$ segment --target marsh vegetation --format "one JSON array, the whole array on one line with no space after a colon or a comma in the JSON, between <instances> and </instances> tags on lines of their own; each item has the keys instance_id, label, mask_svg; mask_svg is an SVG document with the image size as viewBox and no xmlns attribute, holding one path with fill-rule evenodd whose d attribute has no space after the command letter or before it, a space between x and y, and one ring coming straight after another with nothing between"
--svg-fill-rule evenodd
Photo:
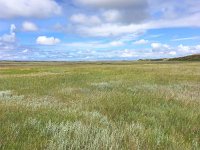
<instances>
[{"instance_id":1,"label":"marsh vegetation","mask_svg":"<svg viewBox=\"0 0 200 150\"><path fill-rule=\"evenodd\" d=\"M200 149L200 62L130 62L96 63L44 63L32 63L2 62L0 65L0 149L18 149L31 150L36 149L63 150L67 149L82 150L109 149L114 150L139 149L143 150L148 149L167 149L194 150Z\"/></svg>"}]
</instances>

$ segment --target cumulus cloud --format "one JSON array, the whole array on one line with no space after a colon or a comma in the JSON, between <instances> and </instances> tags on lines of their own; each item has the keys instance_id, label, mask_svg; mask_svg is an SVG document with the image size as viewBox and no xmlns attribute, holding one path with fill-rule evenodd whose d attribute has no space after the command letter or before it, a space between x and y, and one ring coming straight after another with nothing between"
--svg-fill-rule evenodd
<instances>
[{"instance_id":1,"label":"cumulus cloud","mask_svg":"<svg viewBox=\"0 0 200 150\"><path fill-rule=\"evenodd\" d=\"M200 8L200 3L195 0L183 0L181 6L179 1L175 0L175 1L169 0L171 1L153 0L74 0L75 4L81 8L87 10L91 10L96 18L98 15L99 24L90 23L91 18L86 15L83 15L85 11L82 11L82 15L71 20L74 24L76 21L79 26L76 26L75 32L85 36L104 36L102 37L111 36L117 36L125 34L129 34L143 30L143 31L151 29L171 28L184 27L200 27L200 22L196 21L200 18L199 6ZM88 22L93 25L89 27L83 22Z\"/></svg>"},{"instance_id":2,"label":"cumulus cloud","mask_svg":"<svg viewBox=\"0 0 200 150\"><path fill-rule=\"evenodd\" d=\"M184 27L200 27L200 22L196 21L200 18L200 12L180 18L176 19L162 19L150 21L143 23L137 24L131 23L133 24L128 24L108 23L102 23L102 24L89 27L87 26L77 26L76 31L78 33L82 35L97 37L120 36L119 35L135 33L148 30L151 29L173 28Z\"/></svg>"},{"instance_id":3,"label":"cumulus cloud","mask_svg":"<svg viewBox=\"0 0 200 150\"><path fill-rule=\"evenodd\" d=\"M104 12L103 11L102 15L107 22L115 22L119 21L122 16L121 15L119 11L117 10L108 10Z\"/></svg>"},{"instance_id":4,"label":"cumulus cloud","mask_svg":"<svg viewBox=\"0 0 200 150\"><path fill-rule=\"evenodd\" d=\"M106 0L75 0L75 2L77 5L81 5L86 7L93 8L101 10L105 10L105 12L103 12L103 15L107 21L117 21L123 23L133 23L131 22L137 23L142 21L148 17L149 16L147 12L148 7L148 3L147 0ZM128 14L130 15L127 15Z\"/></svg>"},{"instance_id":5,"label":"cumulus cloud","mask_svg":"<svg viewBox=\"0 0 200 150\"><path fill-rule=\"evenodd\" d=\"M110 46L121 46L125 44L121 41L112 41L111 43L110 41Z\"/></svg>"},{"instance_id":6,"label":"cumulus cloud","mask_svg":"<svg viewBox=\"0 0 200 150\"><path fill-rule=\"evenodd\" d=\"M188 55L193 54L200 53L200 45L196 45L192 46L186 45L181 44L176 47L173 47L167 44L157 43L152 43L151 46L152 52L150 53L155 54L157 54L155 53L162 55L179 55L177 56Z\"/></svg>"},{"instance_id":7,"label":"cumulus cloud","mask_svg":"<svg viewBox=\"0 0 200 150\"><path fill-rule=\"evenodd\" d=\"M171 49L170 48L170 46L166 44L158 43L152 43L151 46L153 51L163 51Z\"/></svg>"},{"instance_id":8,"label":"cumulus cloud","mask_svg":"<svg viewBox=\"0 0 200 150\"><path fill-rule=\"evenodd\" d=\"M74 0L76 5L80 6L82 8L88 8L94 11L94 15L90 16L87 15L82 12L82 13L72 15L70 19L72 23L77 26L73 29L77 33L81 35L88 36L98 37L114 36L118 36L124 34L128 34L136 32L140 32L143 28L147 28L148 27L142 27L147 25L145 24L137 24L143 22L150 15L147 13L148 7L148 1L146 0Z\"/></svg>"},{"instance_id":9,"label":"cumulus cloud","mask_svg":"<svg viewBox=\"0 0 200 150\"><path fill-rule=\"evenodd\" d=\"M94 16L88 16L84 14L78 13L80 14L75 14L70 17L70 19L73 23L85 25L90 25L88 26L93 25L97 25L101 23L101 21L99 17L92 15Z\"/></svg>"},{"instance_id":10,"label":"cumulus cloud","mask_svg":"<svg viewBox=\"0 0 200 150\"><path fill-rule=\"evenodd\" d=\"M5 50L6 52L12 50L14 50L16 46L16 34L15 32L16 28L15 24L11 24L10 27L10 33L5 34L1 36L0 37L0 52L2 51L3 54L0 54L3 59L4 55L7 56L7 53L4 53Z\"/></svg>"},{"instance_id":11,"label":"cumulus cloud","mask_svg":"<svg viewBox=\"0 0 200 150\"><path fill-rule=\"evenodd\" d=\"M38 28L35 24L31 22L25 21L24 23L23 21L22 27L24 31L37 31L38 29Z\"/></svg>"},{"instance_id":12,"label":"cumulus cloud","mask_svg":"<svg viewBox=\"0 0 200 150\"><path fill-rule=\"evenodd\" d=\"M191 54L200 53L200 45L190 46L185 45L181 44L177 47L177 51L181 53L187 54Z\"/></svg>"},{"instance_id":13,"label":"cumulus cloud","mask_svg":"<svg viewBox=\"0 0 200 150\"><path fill-rule=\"evenodd\" d=\"M16 28L17 27L13 24L11 24L10 29L10 34L5 34L0 37L0 42L3 43L11 43L15 42L16 38L15 32Z\"/></svg>"},{"instance_id":14,"label":"cumulus cloud","mask_svg":"<svg viewBox=\"0 0 200 150\"><path fill-rule=\"evenodd\" d=\"M147 1L145 0L75 0L76 3L91 7L102 8L110 8L108 9L117 8L133 8L133 6L142 7L140 6L146 5Z\"/></svg>"},{"instance_id":15,"label":"cumulus cloud","mask_svg":"<svg viewBox=\"0 0 200 150\"><path fill-rule=\"evenodd\" d=\"M76 49L101 49L115 47L119 47L124 45L125 43L123 41L117 40L116 41L104 42L100 41L96 41L82 42L78 42L66 43L63 45L69 47L67 48Z\"/></svg>"},{"instance_id":16,"label":"cumulus cloud","mask_svg":"<svg viewBox=\"0 0 200 150\"><path fill-rule=\"evenodd\" d=\"M176 55L178 53L175 51L170 51L169 54L172 55Z\"/></svg>"},{"instance_id":17,"label":"cumulus cloud","mask_svg":"<svg viewBox=\"0 0 200 150\"><path fill-rule=\"evenodd\" d=\"M83 26L76 28L76 32L80 34L87 35L87 36L100 37L117 36L119 36L125 34L138 33L144 31L146 25L134 25L136 24L126 25L112 24L108 23L110 24L103 24L98 26L86 27L88 26Z\"/></svg>"},{"instance_id":18,"label":"cumulus cloud","mask_svg":"<svg viewBox=\"0 0 200 150\"><path fill-rule=\"evenodd\" d=\"M36 40L36 43L42 45L54 45L60 43L60 40L58 38L50 37L43 36L39 36Z\"/></svg>"},{"instance_id":19,"label":"cumulus cloud","mask_svg":"<svg viewBox=\"0 0 200 150\"><path fill-rule=\"evenodd\" d=\"M15 0L0 0L0 18L5 18L3 19L18 17L38 17L36 18L48 17L52 15L57 15L61 13L61 7L53 0Z\"/></svg>"},{"instance_id":20,"label":"cumulus cloud","mask_svg":"<svg viewBox=\"0 0 200 150\"><path fill-rule=\"evenodd\" d=\"M176 19L181 18L185 16L194 14L195 13L199 12L200 4L200 2L195 0L182 0L180 5L180 1L178 0L170 0L166 1L160 0L149 0L149 3L152 5L149 5L149 11L153 14L160 14L158 15L162 18L169 19Z\"/></svg>"},{"instance_id":21,"label":"cumulus cloud","mask_svg":"<svg viewBox=\"0 0 200 150\"><path fill-rule=\"evenodd\" d=\"M131 51L131 50L126 49L121 52L121 57L126 58L133 57L137 57L137 55L135 51Z\"/></svg>"},{"instance_id":22,"label":"cumulus cloud","mask_svg":"<svg viewBox=\"0 0 200 150\"><path fill-rule=\"evenodd\" d=\"M149 43L149 41L144 39L140 39L142 40L135 41L134 44L139 45L143 45Z\"/></svg>"},{"instance_id":23,"label":"cumulus cloud","mask_svg":"<svg viewBox=\"0 0 200 150\"><path fill-rule=\"evenodd\" d=\"M162 19L150 21L148 23L148 28L146 29L154 29L165 28L182 27L200 27L200 22L197 21L200 16L200 12L198 12L188 15L186 15L186 16L174 19Z\"/></svg>"}]
</instances>

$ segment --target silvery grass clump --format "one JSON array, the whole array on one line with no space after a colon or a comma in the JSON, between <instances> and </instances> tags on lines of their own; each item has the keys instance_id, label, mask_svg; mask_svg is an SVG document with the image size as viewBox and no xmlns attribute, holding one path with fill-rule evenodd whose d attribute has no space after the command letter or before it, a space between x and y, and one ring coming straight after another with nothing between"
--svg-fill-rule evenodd
<instances>
[{"instance_id":1,"label":"silvery grass clump","mask_svg":"<svg viewBox=\"0 0 200 150\"><path fill-rule=\"evenodd\" d=\"M46 108L58 108L56 109L62 108L65 104L61 102L58 101L52 97L48 96L38 97L35 96L27 97L25 99L24 95L18 95L13 91L8 90L6 91L0 91L0 98L1 102L7 105L11 105L15 104L17 106L21 106L33 109Z\"/></svg>"},{"instance_id":2,"label":"silvery grass clump","mask_svg":"<svg viewBox=\"0 0 200 150\"><path fill-rule=\"evenodd\" d=\"M90 90L86 88L82 88L68 87L64 87L66 88L61 88L59 91L59 93L64 94L68 94L81 93L89 93L90 91Z\"/></svg>"},{"instance_id":3,"label":"silvery grass clump","mask_svg":"<svg viewBox=\"0 0 200 150\"><path fill-rule=\"evenodd\" d=\"M14 100L18 101L23 99L25 97L22 95L17 95L13 93L15 92L8 90L4 91L0 91L0 100L4 101L5 102Z\"/></svg>"},{"instance_id":4,"label":"silvery grass clump","mask_svg":"<svg viewBox=\"0 0 200 150\"><path fill-rule=\"evenodd\" d=\"M97 88L102 90L105 89L110 89L114 86L109 82L100 82L98 83L91 83L91 85Z\"/></svg>"},{"instance_id":5,"label":"silvery grass clump","mask_svg":"<svg viewBox=\"0 0 200 150\"><path fill-rule=\"evenodd\" d=\"M85 111L81 112L81 113L85 119L93 122L98 122L98 124L105 125L105 126L109 126L110 124L108 119L107 116L105 116L100 113L96 111L92 112Z\"/></svg>"},{"instance_id":6,"label":"silvery grass clump","mask_svg":"<svg viewBox=\"0 0 200 150\"><path fill-rule=\"evenodd\" d=\"M139 85L135 85L131 87L126 88L130 91L135 92L145 91L143 90L150 92L151 91L152 92L157 91L162 88L167 87L163 85L153 84L137 84Z\"/></svg>"},{"instance_id":7,"label":"silvery grass clump","mask_svg":"<svg viewBox=\"0 0 200 150\"><path fill-rule=\"evenodd\" d=\"M27 108L30 110L45 109L52 109L69 114L73 114L75 113L83 116L87 116L87 112L82 112L81 110L83 109L81 103L71 103L69 108L68 104L58 100L55 98L50 96L46 96L38 97L33 95L31 96L26 97L23 95L18 95L13 91L8 90L6 91L0 91L0 99L2 103L8 106L11 105L19 106Z\"/></svg>"},{"instance_id":8,"label":"silvery grass clump","mask_svg":"<svg viewBox=\"0 0 200 150\"><path fill-rule=\"evenodd\" d=\"M167 99L172 99L186 101L196 101L200 102L200 89L199 85L195 84L185 83L178 83L176 84L165 85L153 84L145 84L137 85L130 87L129 87L126 89L134 94L135 94L143 92L149 92L156 95L158 97L164 97Z\"/></svg>"},{"instance_id":9,"label":"silvery grass clump","mask_svg":"<svg viewBox=\"0 0 200 150\"><path fill-rule=\"evenodd\" d=\"M43 108L50 108L48 109L55 108L59 109L62 108L65 104L63 103L58 101L54 98L50 96L44 96L42 97L31 97L27 99L22 102L22 105L26 107L30 107L34 109Z\"/></svg>"},{"instance_id":10,"label":"silvery grass clump","mask_svg":"<svg viewBox=\"0 0 200 150\"><path fill-rule=\"evenodd\" d=\"M166 91L171 95L175 97L175 99L180 100L186 101L190 102L188 101L193 101L200 102L200 88L199 84L189 83L181 83L177 84L173 84L168 87Z\"/></svg>"},{"instance_id":11,"label":"silvery grass clump","mask_svg":"<svg viewBox=\"0 0 200 150\"><path fill-rule=\"evenodd\" d=\"M8 90L6 91L0 91L0 97L3 98L11 97L12 95L12 91Z\"/></svg>"},{"instance_id":12,"label":"silvery grass clump","mask_svg":"<svg viewBox=\"0 0 200 150\"><path fill-rule=\"evenodd\" d=\"M144 128L139 124L132 123L130 124L123 124L119 127L113 124L106 126L102 127L92 123L92 122L88 123L84 123L80 121L70 122L69 121L65 122L55 123L50 120L44 125L41 121L33 118L29 118L24 122L24 127L28 126L40 131L44 136L51 135L51 137L48 141L46 149L51 150L56 150L75 149L79 150L80 149L88 150L105 149L115 150L128 149L132 148L139 149L140 145L139 138L143 134ZM129 148L128 144L132 145Z\"/></svg>"}]
</instances>

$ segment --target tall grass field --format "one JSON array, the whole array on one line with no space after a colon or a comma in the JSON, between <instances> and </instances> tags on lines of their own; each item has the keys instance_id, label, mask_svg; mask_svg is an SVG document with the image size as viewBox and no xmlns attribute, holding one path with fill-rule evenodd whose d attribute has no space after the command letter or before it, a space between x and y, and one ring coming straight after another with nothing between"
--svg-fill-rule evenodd
<instances>
[{"instance_id":1,"label":"tall grass field","mask_svg":"<svg viewBox=\"0 0 200 150\"><path fill-rule=\"evenodd\" d=\"M49 62L0 62L0 149L5 150L111 150L200 150L200 62L97 62L85 63Z\"/></svg>"}]
</instances>

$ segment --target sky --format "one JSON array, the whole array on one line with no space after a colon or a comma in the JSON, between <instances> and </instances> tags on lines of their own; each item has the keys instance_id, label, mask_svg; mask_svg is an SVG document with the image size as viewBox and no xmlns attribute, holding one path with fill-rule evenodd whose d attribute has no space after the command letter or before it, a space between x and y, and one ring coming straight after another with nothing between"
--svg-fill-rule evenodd
<instances>
[{"instance_id":1,"label":"sky","mask_svg":"<svg viewBox=\"0 0 200 150\"><path fill-rule=\"evenodd\" d=\"M0 0L0 60L43 61L82 61L115 60L131 60L157 58L170 58L200 53L200 0L169 0L165 1L161 0L27 0Z\"/></svg>"}]
</instances>

